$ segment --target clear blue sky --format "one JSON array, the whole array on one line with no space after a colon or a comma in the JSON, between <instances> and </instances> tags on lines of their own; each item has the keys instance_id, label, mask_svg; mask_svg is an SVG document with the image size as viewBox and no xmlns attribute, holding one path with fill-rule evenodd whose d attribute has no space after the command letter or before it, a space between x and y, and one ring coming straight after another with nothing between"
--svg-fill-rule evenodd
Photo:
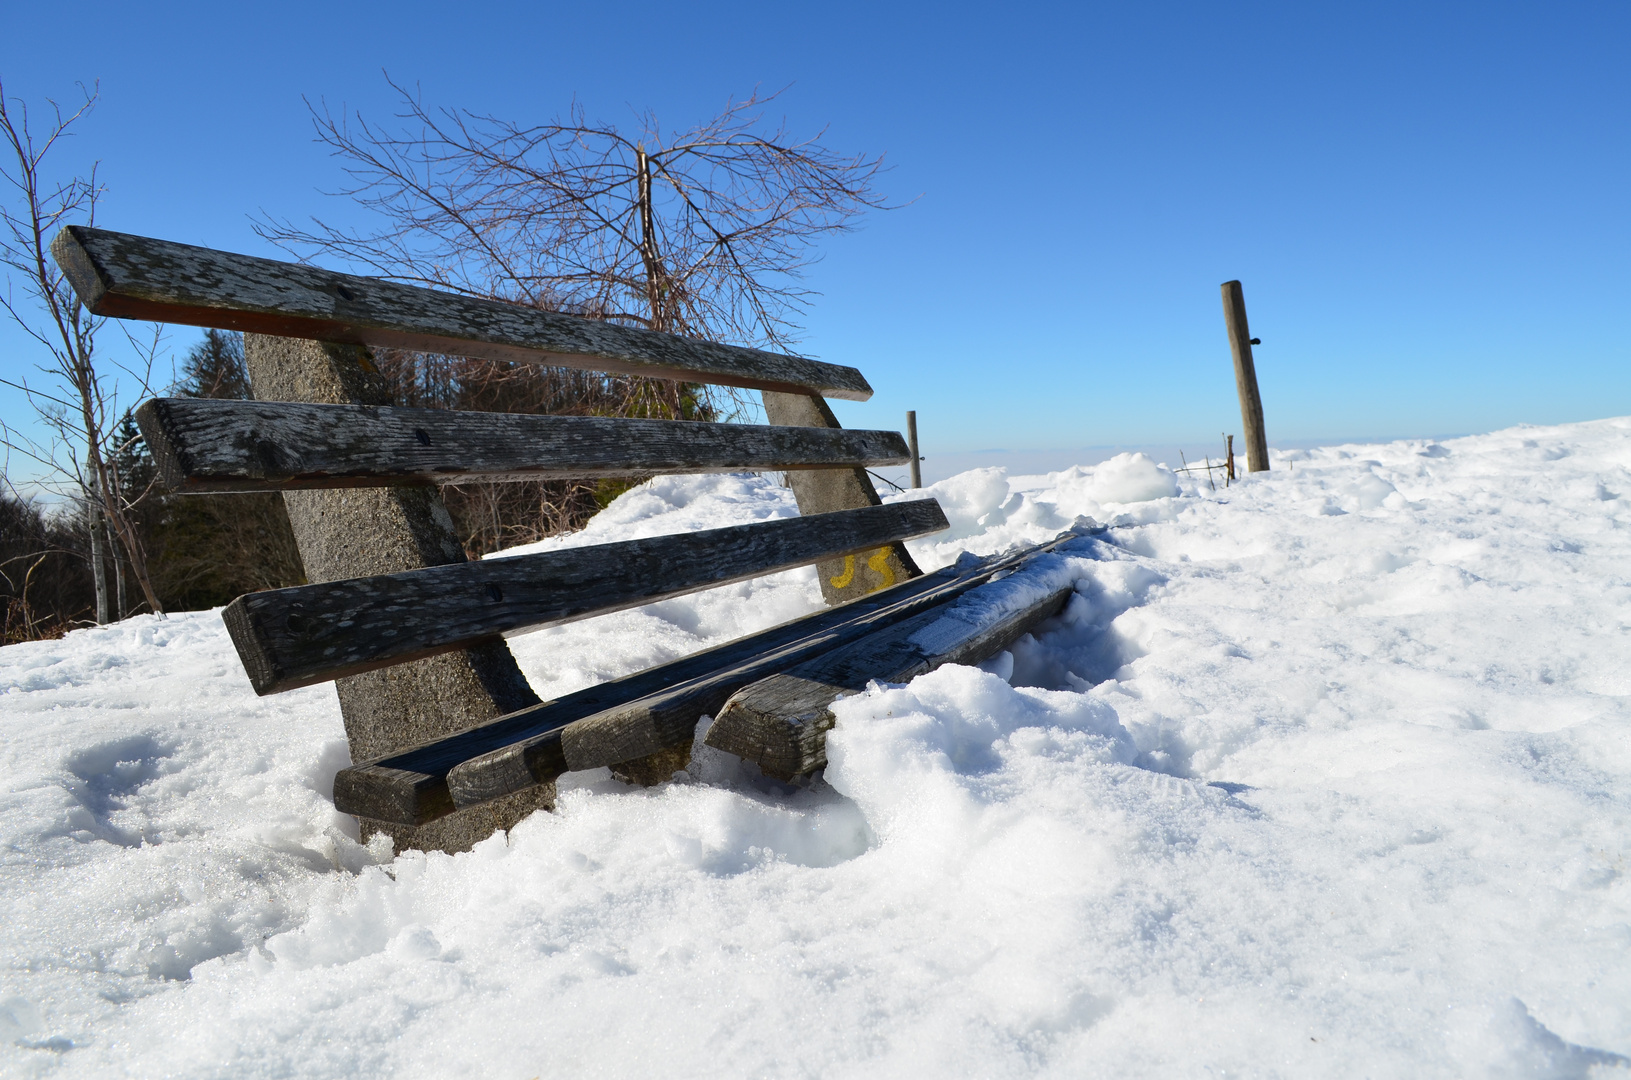
<instances>
[{"instance_id":1,"label":"clear blue sky","mask_svg":"<svg viewBox=\"0 0 1631 1080\"><path fill-rule=\"evenodd\" d=\"M859 232L829 240L809 283L822 293L807 321L806 352L859 367L878 390L870 404L837 406L846 426L900 427L903 409L919 409L928 450L955 451L1206 442L1240 427L1217 287L1242 278L1254 329L1270 442L1469 432L1631 413L1631 4L778 5L770 4L88 4L8 6L0 39L0 75L10 96L71 98L75 80L101 80L102 103L61 165L100 158L110 190L101 222L111 228L247 252L267 252L248 226L249 213L344 218L336 164L314 145L302 94L384 118L392 106L381 72L422 85L427 100L525 120L547 120L577 96L592 115L620 119L648 106L676 128L712 115L729 95L792 84L779 104L796 132L826 127L833 148L888 154L887 193L910 206L869 217ZM0 330L0 367L13 374L29 360L16 334ZM182 351L197 332L177 328L171 342Z\"/></svg>"}]
</instances>

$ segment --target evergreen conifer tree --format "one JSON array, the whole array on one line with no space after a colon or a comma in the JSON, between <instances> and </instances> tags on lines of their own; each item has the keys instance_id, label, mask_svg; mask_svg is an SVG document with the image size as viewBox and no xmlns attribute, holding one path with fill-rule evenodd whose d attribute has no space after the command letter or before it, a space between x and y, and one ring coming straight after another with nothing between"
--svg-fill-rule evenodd
<instances>
[{"instance_id":1,"label":"evergreen conifer tree","mask_svg":"<svg viewBox=\"0 0 1631 1080\"><path fill-rule=\"evenodd\" d=\"M181 378L176 388L181 394L191 397L244 400L252 397L245 363L242 335L213 328L204 330L204 338L191 348L184 363Z\"/></svg>"}]
</instances>

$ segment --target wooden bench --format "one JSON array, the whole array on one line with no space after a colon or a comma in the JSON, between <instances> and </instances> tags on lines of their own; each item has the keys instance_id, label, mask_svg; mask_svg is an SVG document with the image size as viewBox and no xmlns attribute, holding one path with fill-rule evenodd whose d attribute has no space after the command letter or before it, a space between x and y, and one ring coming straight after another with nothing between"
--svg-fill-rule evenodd
<instances>
[{"instance_id":1,"label":"wooden bench","mask_svg":"<svg viewBox=\"0 0 1631 1080\"><path fill-rule=\"evenodd\" d=\"M404 848L460 850L553 801L554 780L568 770L609 766L634 782L660 782L685 763L699 717L719 713L718 744L788 779L821 767L827 704L870 670L886 678L992 654L1065 601L1054 595L937 653L906 645L900 631L1042 552L972 560L922 576L900 542L948 527L933 499L882 505L864 469L909 460L898 432L841 430L822 397L866 400L872 389L853 367L690 339L515 305L84 227L68 227L53 242L53 255L91 313L243 331L254 400L154 399L135 412L163 482L174 492L282 491L310 584L242 596L223 615L255 690L262 695L334 680L354 763L335 779L335 805ZM802 514L798 518L475 562L466 560L435 485L459 480L623 476L732 470L786 470ZM620 680L541 703L516 666L502 635L561 623L815 562L831 609ZM769 426L608 418L493 414L394 407L368 348L387 347L760 389ZM767 722L790 687L788 732Z\"/></svg>"}]
</instances>

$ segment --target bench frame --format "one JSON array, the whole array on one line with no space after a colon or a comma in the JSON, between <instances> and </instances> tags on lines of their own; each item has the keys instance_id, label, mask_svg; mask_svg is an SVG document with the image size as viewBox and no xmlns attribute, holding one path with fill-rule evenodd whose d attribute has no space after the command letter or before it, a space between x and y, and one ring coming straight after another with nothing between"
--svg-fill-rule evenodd
<instances>
[{"instance_id":1,"label":"bench frame","mask_svg":"<svg viewBox=\"0 0 1631 1080\"><path fill-rule=\"evenodd\" d=\"M866 400L872 387L852 368L390 282L73 225L57 236L51 250L82 302L93 314L241 330L255 402L150 401L136 413L164 480L177 492L281 490L311 585L241 597L225 611L235 641L260 693L334 679L355 764L336 781L336 806L358 814L364 833L386 832L398 848L461 850L553 801L553 779L566 768L605 765L636 781L656 782L683 766L697 719L748 683L944 602L994 573L967 566L925 581L900 541L948 527L933 500L882 505L864 467L907 459L899 433L843 431L822 397ZM786 469L802 517L676 537L574 549L542 557L467 562L435 486L456 479L722 471ZM561 702L540 703L499 635L815 562L830 610ZM762 391L770 426L476 414L395 408L368 350L373 345L734 386ZM395 767L441 755L431 773ZM603 706L562 721L591 702Z\"/></svg>"}]
</instances>

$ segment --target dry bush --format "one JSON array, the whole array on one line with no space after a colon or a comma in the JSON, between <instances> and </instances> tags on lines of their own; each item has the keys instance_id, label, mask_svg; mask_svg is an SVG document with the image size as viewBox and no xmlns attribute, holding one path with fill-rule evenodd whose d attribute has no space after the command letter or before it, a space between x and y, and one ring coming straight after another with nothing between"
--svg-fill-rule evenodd
<instances>
[{"instance_id":1,"label":"dry bush","mask_svg":"<svg viewBox=\"0 0 1631 1080\"><path fill-rule=\"evenodd\" d=\"M34 502L17 497L0 476L0 602L4 609L4 622L0 632L0 644L59 637L76 623L89 620L94 612L94 587L89 570L86 521L70 509L50 515Z\"/></svg>"}]
</instances>

